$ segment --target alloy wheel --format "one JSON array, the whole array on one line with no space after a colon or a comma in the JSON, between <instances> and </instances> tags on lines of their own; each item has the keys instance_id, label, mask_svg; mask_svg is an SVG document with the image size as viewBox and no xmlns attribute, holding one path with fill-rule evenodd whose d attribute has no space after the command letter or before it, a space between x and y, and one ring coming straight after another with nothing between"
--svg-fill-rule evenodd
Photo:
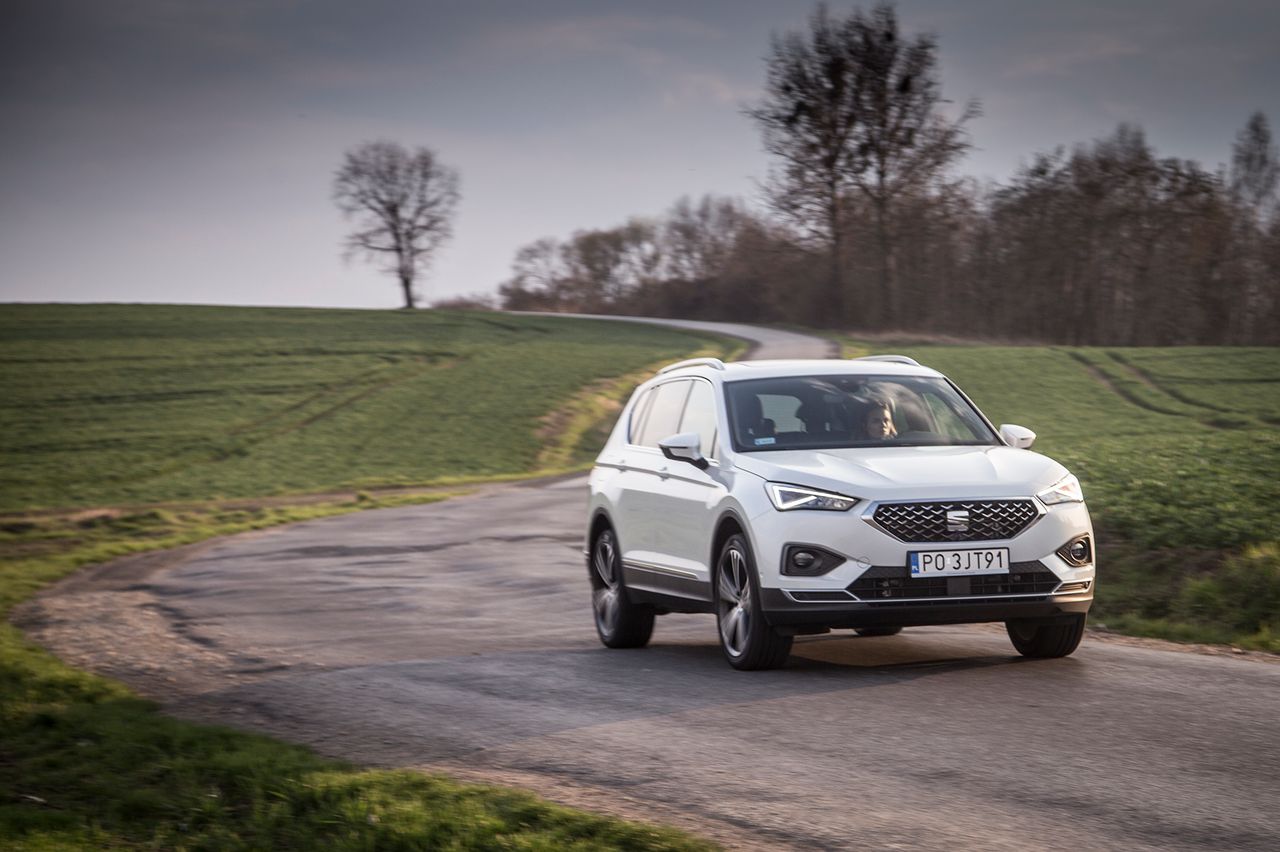
<instances>
[{"instance_id":1,"label":"alloy wheel","mask_svg":"<svg viewBox=\"0 0 1280 852\"><path fill-rule=\"evenodd\" d=\"M606 531L598 537L592 554L592 564L596 582L593 584L592 601L596 619L603 632L612 633L617 624L619 609L619 585L616 562L616 552L611 533Z\"/></svg>"},{"instance_id":2,"label":"alloy wheel","mask_svg":"<svg viewBox=\"0 0 1280 852\"><path fill-rule=\"evenodd\" d=\"M718 572L718 622L724 646L733 657L742 656L747 650L751 626L751 589L746 556L738 547L730 547L722 555Z\"/></svg>"}]
</instances>

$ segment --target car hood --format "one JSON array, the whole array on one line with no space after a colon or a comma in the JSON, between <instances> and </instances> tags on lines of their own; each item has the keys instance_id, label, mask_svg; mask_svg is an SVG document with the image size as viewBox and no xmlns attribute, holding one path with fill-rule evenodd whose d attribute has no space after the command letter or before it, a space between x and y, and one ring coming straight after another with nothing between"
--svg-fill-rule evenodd
<instances>
[{"instance_id":1,"label":"car hood","mask_svg":"<svg viewBox=\"0 0 1280 852\"><path fill-rule=\"evenodd\" d=\"M1050 487L1068 473L1062 465L1036 452L1004 446L881 447L820 450L775 451L735 454L735 466L768 480L825 489L864 499L945 499L963 497L1026 497Z\"/></svg>"}]
</instances>

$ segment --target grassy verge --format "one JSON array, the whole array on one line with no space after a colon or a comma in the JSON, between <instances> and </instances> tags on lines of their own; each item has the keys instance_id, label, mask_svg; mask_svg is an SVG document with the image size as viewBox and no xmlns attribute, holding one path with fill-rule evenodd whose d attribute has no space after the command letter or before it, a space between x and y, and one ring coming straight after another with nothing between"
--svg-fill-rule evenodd
<instances>
[{"instance_id":1,"label":"grassy verge","mask_svg":"<svg viewBox=\"0 0 1280 852\"><path fill-rule=\"evenodd\" d=\"M268 738L173 720L117 683L73 669L27 641L6 619L11 609L43 586L81 567L119 556L325 515L441 499L463 484L518 477L578 463L609 413L606 403L574 407L573 427L536 434L561 402L592 382L601 401L625 395L639 366L675 359L707 345L706 339L641 326L480 315L124 307L102 309L8 306L0 327L0 450L4 457L0 525L0 847L19 849L155 848L164 849L705 849L707 844L675 831L577 812L519 792L404 771L372 771L330 760ZM295 491L357 489L357 493L290 498ZM404 487L415 482L447 485L430 492ZM447 365L429 353L447 351Z\"/></svg>"},{"instance_id":2,"label":"grassy verge","mask_svg":"<svg viewBox=\"0 0 1280 852\"><path fill-rule=\"evenodd\" d=\"M1093 621L1122 632L1181 641L1226 644L1280 653L1280 528L1273 515L1280 502L1280 429L1280 350L1260 348L1085 348L923 344L906 340L845 340L846 355L901 351L947 374L997 423L1020 423L1038 432L1036 449L1063 462L1081 478L1099 535L1099 580Z\"/></svg>"}]
</instances>

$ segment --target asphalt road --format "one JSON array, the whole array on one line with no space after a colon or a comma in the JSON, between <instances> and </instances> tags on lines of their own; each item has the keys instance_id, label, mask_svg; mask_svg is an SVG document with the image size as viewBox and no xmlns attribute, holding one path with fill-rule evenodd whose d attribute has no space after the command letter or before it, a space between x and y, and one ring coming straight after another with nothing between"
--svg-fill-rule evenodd
<instances>
[{"instance_id":1,"label":"asphalt road","mask_svg":"<svg viewBox=\"0 0 1280 852\"><path fill-rule=\"evenodd\" d=\"M578 314L554 314L558 316L653 324L700 331L740 338L751 345L746 357L762 359L819 358L839 357L839 347L835 341L780 329L741 324L647 317L629 317L606 315ZM512 313L535 315L543 312L517 312Z\"/></svg>"},{"instance_id":2,"label":"asphalt road","mask_svg":"<svg viewBox=\"0 0 1280 852\"><path fill-rule=\"evenodd\" d=\"M1192 849L1275 848L1280 829L1280 665L1259 659L1197 654L1090 636L1068 660L1026 661L1017 658L1002 631L990 626L909 629L897 637L859 638L846 632L798 639L788 668L759 674L733 671L721 658L710 616L663 616L648 650L610 651L598 645L592 625L582 547L584 479L496 488L448 502L341 516L235 537L170 555L135 558L77 576L25 608L18 618L33 636L71 660L127 681L180 715L261 730L313 746L323 753L379 764L436 768L459 776L517 783L573 804L682 825L734 845L773 848Z\"/></svg>"}]
</instances>

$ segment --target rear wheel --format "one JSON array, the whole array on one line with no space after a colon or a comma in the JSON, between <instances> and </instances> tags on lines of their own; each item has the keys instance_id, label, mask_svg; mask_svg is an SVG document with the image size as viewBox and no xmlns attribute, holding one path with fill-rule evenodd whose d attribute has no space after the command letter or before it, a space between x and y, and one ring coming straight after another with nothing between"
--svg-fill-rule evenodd
<instances>
[{"instance_id":1,"label":"rear wheel","mask_svg":"<svg viewBox=\"0 0 1280 852\"><path fill-rule=\"evenodd\" d=\"M1065 620L1057 619L1051 621L1035 620L1007 621L1006 626L1009 637L1016 650L1023 656L1030 658L1058 658L1068 656L1076 650L1084 634L1086 615L1080 614Z\"/></svg>"},{"instance_id":2,"label":"rear wheel","mask_svg":"<svg viewBox=\"0 0 1280 852\"><path fill-rule=\"evenodd\" d=\"M887 627L875 627L855 628L855 633L860 636L868 637L889 636L895 635L901 632L903 628L900 626L889 626Z\"/></svg>"},{"instance_id":3,"label":"rear wheel","mask_svg":"<svg viewBox=\"0 0 1280 852\"><path fill-rule=\"evenodd\" d=\"M761 610L758 585L749 548L744 536L737 534L730 537L721 549L713 582L716 611L721 647L729 663L737 669L752 670L777 668L785 664L792 646L792 637L779 635L766 621Z\"/></svg>"},{"instance_id":4,"label":"rear wheel","mask_svg":"<svg viewBox=\"0 0 1280 852\"><path fill-rule=\"evenodd\" d=\"M632 603L628 596L622 571L621 561L613 531L605 528L597 536L592 547L591 566L592 602L595 624L601 642L609 648L636 648L645 646L651 638L655 615L651 607Z\"/></svg>"}]
</instances>

